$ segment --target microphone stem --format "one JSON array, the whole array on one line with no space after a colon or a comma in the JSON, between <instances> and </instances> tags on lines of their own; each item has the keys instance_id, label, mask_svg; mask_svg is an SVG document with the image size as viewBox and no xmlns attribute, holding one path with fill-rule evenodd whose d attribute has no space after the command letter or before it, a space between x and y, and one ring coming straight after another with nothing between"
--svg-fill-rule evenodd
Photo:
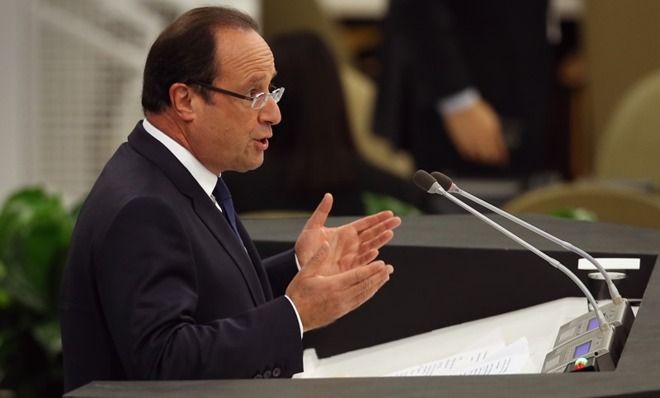
<instances>
[{"instance_id":1,"label":"microphone stem","mask_svg":"<svg viewBox=\"0 0 660 398\"><path fill-rule=\"evenodd\" d=\"M594 258L583 250L544 231L505 211L467 192L462 190L454 185L451 186L450 192L459 194L482 206L531 231L547 239L569 251L573 252L586 259L595 266L604 277L609 290L610 296L615 304L619 304L623 301L621 296L609 275L601 264Z\"/></svg>"},{"instance_id":2,"label":"microphone stem","mask_svg":"<svg viewBox=\"0 0 660 398\"><path fill-rule=\"evenodd\" d=\"M516 235L480 213L470 206L461 201L440 187L436 193L442 194L456 204L488 224L519 244L543 259L569 277L580 289L587 298L596 313L602 331L608 327L608 323L604 315L598 306L594 298L590 292L580 279L557 260L547 255Z\"/></svg>"}]
</instances>

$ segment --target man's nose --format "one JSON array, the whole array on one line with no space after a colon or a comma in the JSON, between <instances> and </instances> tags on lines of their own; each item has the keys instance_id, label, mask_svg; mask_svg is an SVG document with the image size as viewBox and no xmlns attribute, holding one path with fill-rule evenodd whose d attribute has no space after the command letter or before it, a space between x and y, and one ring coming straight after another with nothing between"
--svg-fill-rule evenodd
<instances>
[{"instance_id":1,"label":"man's nose","mask_svg":"<svg viewBox=\"0 0 660 398\"><path fill-rule=\"evenodd\" d=\"M278 104L274 101L272 97L269 97L266 102L265 106L260 110L259 118L262 123L268 123L272 125L276 125L280 123L281 119L281 113Z\"/></svg>"}]
</instances>

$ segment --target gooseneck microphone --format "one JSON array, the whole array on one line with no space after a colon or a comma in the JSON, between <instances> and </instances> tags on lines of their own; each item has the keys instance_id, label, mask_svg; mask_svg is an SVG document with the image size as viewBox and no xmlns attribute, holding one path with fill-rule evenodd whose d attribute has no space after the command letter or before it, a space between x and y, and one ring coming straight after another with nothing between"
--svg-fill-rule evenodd
<instances>
[{"instance_id":1,"label":"gooseneck microphone","mask_svg":"<svg viewBox=\"0 0 660 398\"><path fill-rule=\"evenodd\" d=\"M490 210L523 227L572 252L586 259L595 266L604 278L608 287L611 299L615 305L622 304L623 300L621 296L609 275L601 264L594 258L583 250L540 229L509 213L459 188L449 177L442 173L438 172L432 172L431 175L445 191L455 194L458 194Z\"/></svg>"},{"instance_id":2,"label":"gooseneck microphone","mask_svg":"<svg viewBox=\"0 0 660 398\"><path fill-rule=\"evenodd\" d=\"M470 206L455 197L450 193L430 174L423 170L419 170L414 173L413 179L414 183L420 188L430 194L439 194L444 196L455 204L469 212L484 222L543 259L551 265L561 271L573 281L580 289L587 298L596 313L600 330L607 331L611 328L604 315L598 306L593 296L581 280L567 268L557 260L547 255L535 247L492 220L486 217ZM448 183L444 179L443 183Z\"/></svg>"}]
</instances>

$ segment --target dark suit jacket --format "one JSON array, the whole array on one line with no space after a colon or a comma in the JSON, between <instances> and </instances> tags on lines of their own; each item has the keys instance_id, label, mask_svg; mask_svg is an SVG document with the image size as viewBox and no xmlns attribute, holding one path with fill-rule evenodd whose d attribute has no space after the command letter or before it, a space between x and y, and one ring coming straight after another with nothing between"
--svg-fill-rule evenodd
<instances>
[{"instance_id":1,"label":"dark suit jacket","mask_svg":"<svg viewBox=\"0 0 660 398\"><path fill-rule=\"evenodd\" d=\"M188 379L287 377L302 370L302 344L295 311L283 294L288 283L297 271L292 250L262 262L249 236L239 221L239 231L246 248L240 245L226 220L187 170L165 147L146 132L140 122L107 164L85 202L75 228L62 286L61 319L66 391L94 380Z\"/></svg>"},{"instance_id":2,"label":"dark suit jacket","mask_svg":"<svg viewBox=\"0 0 660 398\"><path fill-rule=\"evenodd\" d=\"M547 0L531 0L486 1L478 0L391 0L389 10L384 22L383 69L379 79L379 90L374 118L374 130L412 153L419 167L431 170L445 170L455 174L479 175L498 174L525 174L543 168L547 103L551 74L550 48L546 38L546 22ZM512 166L503 170L484 167L462 159L448 137L436 108L437 101L469 86L476 87L502 118L505 134L511 135Z\"/></svg>"}]
</instances>

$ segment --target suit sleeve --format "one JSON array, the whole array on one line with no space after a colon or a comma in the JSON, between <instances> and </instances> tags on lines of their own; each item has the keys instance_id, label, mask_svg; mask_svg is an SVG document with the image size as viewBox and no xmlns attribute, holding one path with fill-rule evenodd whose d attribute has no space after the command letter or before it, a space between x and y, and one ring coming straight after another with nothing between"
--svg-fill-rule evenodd
<instances>
[{"instance_id":1,"label":"suit sleeve","mask_svg":"<svg viewBox=\"0 0 660 398\"><path fill-rule=\"evenodd\" d=\"M264 260L264 267L266 268L273 292L274 297L285 295L286 288L298 271L294 255L294 248L286 251L268 258Z\"/></svg>"},{"instance_id":2,"label":"suit sleeve","mask_svg":"<svg viewBox=\"0 0 660 398\"><path fill-rule=\"evenodd\" d=\"M439 0L391 0L389 9L383 24L384 38L380 56L382 67L382 71L379 78L373 124L374 131L390 140L397 145L406 149L411 149L406 135L418 116L419 109L435 109L439 100L474 85L470 78L458 38L455 32L456 21L445 1Z\"/></svg>"},{"instance_id":3,"label":"suit sleeve","mask_svg":"<svg viewBox=\"0 0 660 398\"><path fill-rule=\"evenodd\" d=\"M395 1L401 10L392 10L402 16L397 27L402 33L413 52L412 56L414 75L417 80L418 94L424 102L434 105L440 99L456 93L472 84L461 48L460 42L455 32L457 22L450 7L442 0L407 1Z\"/></svg>"},{"instance_id":4,"label":"suit sleeve","mask_svg":"<svg viewBox=\"0 0 660 398\"><path fill-rule=\"evenodd\" d=\"M286 298L281 297L233 317L198 324L194 316L198 298L196 291L197 280L191 243L174 210L160 199L140 198L131 201L122 208L112 222L105 237L94 251L99 295L105 318L128 379L184 379L251 378L271 368L285 378L302 370L302 348L295 314Z\"/></svg>"}]
</instances>

